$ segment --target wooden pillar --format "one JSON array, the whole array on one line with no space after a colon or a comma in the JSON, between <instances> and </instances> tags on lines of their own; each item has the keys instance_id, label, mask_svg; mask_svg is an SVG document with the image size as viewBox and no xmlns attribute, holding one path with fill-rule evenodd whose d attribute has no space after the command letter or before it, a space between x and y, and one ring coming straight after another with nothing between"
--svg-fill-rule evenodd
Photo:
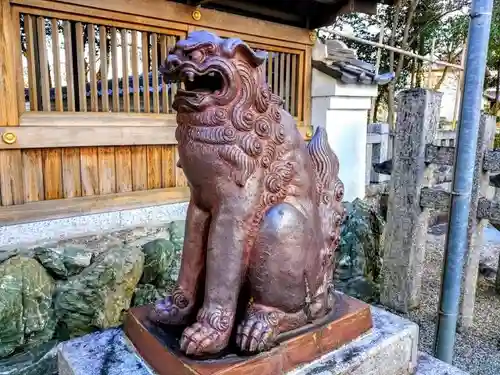
<instances>
[{"instance_id":1,"label":"wooden pillar","mask_svg":"<svg viewBox=\"0 0 500 375\"><path fill-rule=\"evenodd\" d=\"M464 330L472 327L476 292L477 282L481 248L483 244L483 236L484 230L488 223L488 219L484 218L478 219L477 215L479 198L487 196L489 185L489 172L483 169L483 163L485 154L493 145L496 126L494 117L483 114L481 117L476 156L473 185L471 196L471 205L469 217L468 236L468 247L464 272L463 291L458 325L460 329Z\"/></svg>"},{"instance_id":2,"label":"wooden pillar","mask_svg":"<svg viewBox=\"0 0 500 375\"><path fill-rule=\"evenodd\" d=\"M13 20L12 10L9 0L0 0L0 109L0 126L14 127L19 125L19 114L16 78L16 54L18 50L19 41L16 36L20 33L15 28L20 28L19 20ZM21 154L19 150L0 151L0 190L1 206L23 203L22 163ZM12 131L0 130L2 137L0 140L4 145L3 137L5 133L16 133L14 129Z\"/></svg>"},{"instance_id":3,"label":"wooden pillar","mask_svg":"<svg viewBox=\"0 0 500 375\"><path fill-rule=\"evenodd\" d=\"M431 183L433 171L431 167L426 167L425 160L426 144L432 144L436 136L439 118L439 112L442 94L424 89L411 89L402 92L398 100L397 122L395 132L393 162L389 192L387 222L384 232L384 246L381 291L381 303L388 307L401 312L406 312L419 304L422 270L424 258L430 208L421 208L420 201L421 189Z\"/></svg>"},{"instance_id":4,"label":"wooden pillar","mask_svg":"<svg viewBox=\"0 0 500 375\"><path fill-rule=\"evenodd\" d=\"M312 46L307 46L305 50L304 67L304 86L303 91L304 95L303 100L303 117L304 121L302 125L306 127L306 135L312 136L312 126L311 121L312 115L311 111L312 107ZM308 136L305 138L309 138Z\"/></svg>"},{"instance_id":5,"label":"wooden pillar","mask_svg":"<svg viewBox=\"0 0 500 375\"><path fill-rule=\"evenodd\" d=\"M14 27L9 0L0 0L0 98L3 98L0 102L0 125L14 126L18 125L17 97L16 94L16 76L14 48L14 40L15 36Z\"/></svg>"}]
</instances>

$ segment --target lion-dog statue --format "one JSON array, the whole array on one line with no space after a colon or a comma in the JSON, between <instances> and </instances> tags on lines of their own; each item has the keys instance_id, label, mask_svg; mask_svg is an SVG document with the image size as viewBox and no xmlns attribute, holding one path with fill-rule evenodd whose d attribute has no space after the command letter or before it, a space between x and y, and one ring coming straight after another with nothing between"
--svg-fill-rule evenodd
<instances>
[{"instance_id":1,"label":"lion-dog statue","mask_svg":"<svg viewBox=\"0 0 500 375\"><path fill-rule=\"evenodd\" d=\"M304 141L293 118L283 107L283 100L272 92L267 83L264 69L267 53L253 50L239 39L224 39L205 31L195 31L175 44L161 69L165 81L180 80L185 87L176 94L173 106L177 113L178 167L182 168L190 187L191 196L187 212L186 231L179 277L173 293L157 303L150 313L150 320L168 325L186 325L180 340L180 349L187 355L197 357L218 355L231 343L236 345L242 353L250 354L268 350L274 346L279 335L302 327L326 316L334 306L333 285L334 252L339 242L340 226L344 213L342 203L344 184L338 179L339 161L328 145L325 130L318 129L308 145Z\"/></svg>"}]
</instances>

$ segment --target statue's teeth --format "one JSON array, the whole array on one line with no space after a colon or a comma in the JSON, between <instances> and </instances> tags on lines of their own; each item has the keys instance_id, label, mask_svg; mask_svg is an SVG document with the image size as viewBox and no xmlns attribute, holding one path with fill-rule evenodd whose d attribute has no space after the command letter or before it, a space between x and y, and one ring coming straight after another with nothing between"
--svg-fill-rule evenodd
<instances>
[{"instance_id":1,"label":"statue's teeth","mask_svg":"<svg viewBox=\"0 0 500 375\"><path fill-rule=\"evenodd\" d=\"M191 82L195 81L194 80L194 73L190 72L186 75L188 76L188 80Z\"/></svg>"},{"instance_id":2,"label":"statue's teeth","mask_svg":"<svg viewBox=\"0 0 500 375\"><path fill-rule=\"evenodd\" d=\"M210 72L208 75L211 77L214 77L215 75L215 73L214 72Z\"/></svg>"}]
</instances>

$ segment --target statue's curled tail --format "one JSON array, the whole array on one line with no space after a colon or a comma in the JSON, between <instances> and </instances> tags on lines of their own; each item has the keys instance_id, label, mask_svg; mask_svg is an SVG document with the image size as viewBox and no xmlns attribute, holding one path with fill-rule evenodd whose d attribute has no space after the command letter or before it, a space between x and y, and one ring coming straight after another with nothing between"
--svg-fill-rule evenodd
<instances>
[{"instance_id":1,"label":"statue's curled tail","mask_svg":"<svg viewBox=\"0 0 500 375\"><path fill-rule=\"evenodd\" d=\"M314 168L319 209L325 214L319 216L323 217L322 227L323 233L328 244L333 251L337 246L340 239L340 223L343 218L344 210L342 203L344 192L344 186L338 175L339 171L339 160L329 145L326 131L324 128L318 127L308 146L308 149Z\"/></svg>"}]
</instances>

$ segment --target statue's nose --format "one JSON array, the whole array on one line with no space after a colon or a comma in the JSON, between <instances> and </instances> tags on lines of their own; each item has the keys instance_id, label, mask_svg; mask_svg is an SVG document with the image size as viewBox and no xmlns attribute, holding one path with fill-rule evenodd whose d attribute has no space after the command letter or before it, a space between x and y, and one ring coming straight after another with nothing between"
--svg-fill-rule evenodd
<instances>
[{"instance_id":1,"label":"statue's nose","mask_svg":"<svg viewBox=\"0 0 500 375\"><path fill-rule=\"evenodd\" d=\"M170 54L167 58L164 65L164 70L163 68L164 73L170 73L174 71L178 68L181 63L177 55Z\"/></svg>"}]
</instances>

